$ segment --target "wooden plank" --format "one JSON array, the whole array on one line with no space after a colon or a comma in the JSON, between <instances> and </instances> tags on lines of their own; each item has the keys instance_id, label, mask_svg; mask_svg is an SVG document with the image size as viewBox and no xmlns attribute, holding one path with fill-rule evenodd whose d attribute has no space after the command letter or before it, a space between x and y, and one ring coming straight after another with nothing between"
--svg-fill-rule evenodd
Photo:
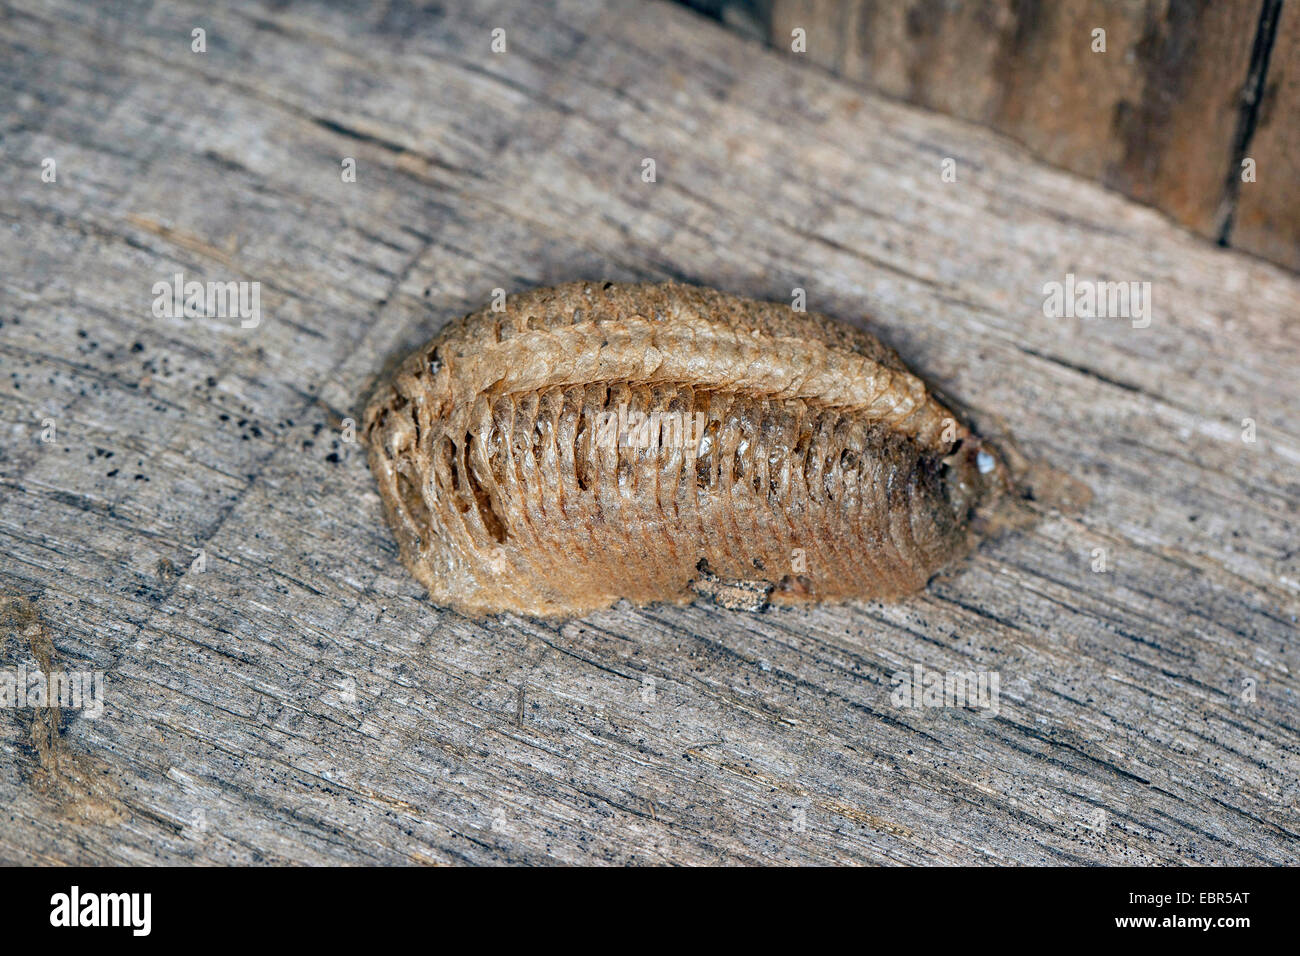
<instances>
[{"instance_id":1,"label":"wooden plank","mask_svg":"<svg viewBox=\"0 0 1300 956\"><path fill-rule=\"evenodd\" d=\"M1283 91L1257 149L1269 159L1270 177L1253 186L1238 229L1231 228L1238 192L1231 180L1239 164L1239 134L1258 106L1248 88L1263 9L1276 7L1274 0L1168 3L1158 0L1070 0L1054 3L1023 3L1007 0L973 3L774 0L768 22L772 45L789 52L793 29L803 29L808 41L803 58L894 97L986 125L1010 135L1047 161L1098 181L1163 211L1203 236L1228 241L1294 269L1300 249L1295 230L1295 152L1285 138L1295 136L1295 99ZM1268 63L1266 84L1288 90L1295 84L1283 75L1296 64L1294 35L1283 35ZM1105 51L1096 48L1096 30L1104 30ZM1282 15L1289 24L1296 14L1288 3Z\"/></svg>"},{"instance_id":2,"label":"wooden plank","mask_svg":"<svg viewBox=\"0 0 1300 956\"><path fill-rule=\"evenodd\" d=\"M68 0L47 0L0 14L0 128L11 177L0 199L0 591L7 595L0 663L105 673L105 713L13 709L0 714L0 862L1296 863L1300 846L1296 514L1300 449L1295 276L1195 239L1151 211L1034 160L997 134L863 93L665 4L505 4L446 9L394 3L366 13L337 7L128 3L111 13ZM781 301L806 288L810 308L865 325L1038 468L1038 521L1004 533L913 600L740 615L709 606L613 610L559 625L509 617L477 624L432 607L398 562L363 455L342 429L384 364L493 292L578 278L632 280L670 277ZM261 282L262 322L154 316L154 284L180 273L190 280ZM1151 282L1152 321L1046 317L1043 286L1066 278ZM999 675L998 709L898 706L891 679L914 669ZM1073 514L1050 506L1060 476L1088 487L1092 502ZM492 29L506 29L507 53L490 53ZM194 27L207 29L207 53L190 52ZM357 182L340 177L344 156L357 160ZM45 157L57 160L57 182L40 179Z\"/></svg>"},{"instance_id":3,"label":"wooden plank","mask_svg":"<svg viewBox=\"0 0 1300 956\"><path fill-rule=\"evenodd\" d=\"M1283 4L1261 94L1257 123L1246 149L1247 157L1254 160L1255 181L1239 184L1228 243L1300 272L1300 87L1300 3Z\"/></svg>"}]
</instances>

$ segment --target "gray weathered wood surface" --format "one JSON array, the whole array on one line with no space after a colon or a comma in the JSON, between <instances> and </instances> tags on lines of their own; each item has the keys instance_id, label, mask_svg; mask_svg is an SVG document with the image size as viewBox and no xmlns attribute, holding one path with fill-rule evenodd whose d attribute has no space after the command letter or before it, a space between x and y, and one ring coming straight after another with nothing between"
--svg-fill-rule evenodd
<instances>
[{"instance_id":1,"label":"gray weathered wood surface","mask_svg":"<svg viewBox=\"0 0 1300 956\"><path fill-rule=\"evenodd\" d=\"M873 97L668 4L379 5L123 3L112 13L72 0L0 5L0 423L1 665L106 672L105 713L0 712L0 862L1293 863L1300 859L1297 503L1300 499L1300 280L1260 261L1198 241L1153 212L1047 166L983 129ZM613 610L559 626L512 618L477 624L431 607L398 561L360 446L342 440L341 426L383 364L492 293L576 278L676 278L775 300L806 288L811 309L866 324L991 431L1043 466L1038 524L1003 534L911 601L738 615L707 606ZM153 317L153 286L179 271L189 280L261 282L262 322ZM1066 277L1152 283L1152 322L1044 317L1042 285ZM890 675L918 664L931 671L997 671L999 710L895 707ZM1092 501L1071 514L1051 506L1052 468L1089 488ZM193 28L207 29L207 53L190 52ZM490 53L492 29L506 30L507 53ZM343 157L356 159L357 182L342 181ZM56 159L57 181L42 182L42 159ZM956 159L957 182L941 181L943 159ZM643 158L656 160L657 182L641 180Z\"/></svg>"}]
</instances>

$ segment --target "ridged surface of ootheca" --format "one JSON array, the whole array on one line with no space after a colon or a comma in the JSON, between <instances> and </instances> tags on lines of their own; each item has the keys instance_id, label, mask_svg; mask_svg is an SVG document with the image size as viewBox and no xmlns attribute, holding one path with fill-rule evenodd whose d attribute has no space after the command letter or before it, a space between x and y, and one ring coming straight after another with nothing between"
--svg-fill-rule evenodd
<instances>
[{"instance_id":1,"label":"ridged surface of ootheca","mask_svg":"<svg viewBox=\"0 0 1300 956\"><path fill-rule=\"evenodd\" d=\"M509 297L503 311L482 310L454 323L408 358L370 401L363 427L384 506L406 564L438 603L473 615L509 611L538 616L569 616L619 601L683 603L706 595L727 606L899 596L920 588L936 570L967 548L969 516L1001 486L1002 465L884 346L863 332L815 315L680 284L575 283Z\"/></svg>"}]
</instances>

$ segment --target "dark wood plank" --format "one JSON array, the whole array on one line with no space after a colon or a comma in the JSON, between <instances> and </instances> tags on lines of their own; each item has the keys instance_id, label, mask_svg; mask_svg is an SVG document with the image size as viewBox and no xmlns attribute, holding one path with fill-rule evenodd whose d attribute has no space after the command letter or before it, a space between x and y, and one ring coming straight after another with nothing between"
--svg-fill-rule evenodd
<instances>
[{"instance_id":1,"label":"dark wood plank","mask_svg":"<svg viewBox=\"0 0 1300 956\"><path fill-rule=\"evenodd\" d=\"M1201 235L1245 249L1294 269L1300 249L1296 231L1296 120L1294 4L1282 4L1282 29L1275 37L1272 22L1280 0L1115 3L1108 0L1063 0L1053 3L986 0L982 3L775 0L760 17L776 50L791 51L793 30L804 30L807 51L797 56L890 96L989 126L1015 138L1042 158L1158 208ZM1237 182L1242 150L1267 162L1267 176L1243 191L1239 211ZM1096 30L1104 31L1104 52L1097 44Z\"/></svg>"},{"instance_id":2,"label":"dark wood plank","mask_svg":"<svg viewBox=\"0 0 1300 956\"><path fill-rule=\"evenodd\" d=\"M1230 244L1300 272L1300 182L1300 4L1287 3L1282 6L1266 72L1261 85L1257 120L1244 151L1254 162L1255 182L1240 182L1228 236Z\"/></svg>"}]
</instances>

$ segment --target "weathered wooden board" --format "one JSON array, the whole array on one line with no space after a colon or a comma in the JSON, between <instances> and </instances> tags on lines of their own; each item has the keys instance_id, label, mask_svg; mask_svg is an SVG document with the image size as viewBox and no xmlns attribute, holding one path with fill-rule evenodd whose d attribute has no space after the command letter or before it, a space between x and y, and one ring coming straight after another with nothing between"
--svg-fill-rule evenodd
<instances>
[{"instance_id":1,"label":"weathered wooden board","mask_svg":"<svg viewBox=\"0 0 1300 956\"><path fill-rule=\"evenodd\" d=\"M1255 163L1255 182L1239 185L1229 236L1232 246L1244 249L1300 272L1300 3L1285 3L1279 12L1277 28L1265 78L1261 86L1257 120L1246 151Z\"/></svg>"},{"instance_id":2,"label":"weathered wooden board","mask_svg":"<svg viewBox=\"0 0 1300 956\"><path fill-rule=\"evenodd\" d=\"M105 672L105 712L15 709L0 715L0 862L1082 862L1293 863L1300 859L1297 503L1300 499L1299 280L1264 262L1196 240L1156 213L1040 163L995 133L873 97L668 4L328 5L125 3L110 13L72 0L50 0L0 12L0 364L0 576L3 665ZM383 364L493 293L572 279L670 277L777 300L805 288L810 308L867 325L995 435L1014 441L1050 502L1054 470L1088 487L1092 502L1068 515L1041 501L1035 526L1005 533L911 601L739 615L708 606L613 610L559 626L512 618L477 624L432 607L400 565L361 451L343 431ZM1046 317L1043 286L1066 278L1151 282L1152 321ZM154 283L187 280L261 282L261 322L154 316ZM994 671L1001 679L998 709L897 706L891 676L918 666L933 672ZM206 29L207 53L190 52L194 28Z\"/></svg>"},{"instance_id":3,"label":"weathered wooden board","mask_svg":"<svg viewBox=\"0 0 1300 956\"><path fill-rule=\"evenodd\" d=\"M1294 269L1300 268L1300 190L1296 189L1295 135L1300 126L1300 103L1295 93L1300 27L1295 4L1274 0L1053 0L971 0L967 2L840 0L775 0L754 14L776 49L791 51L793 30L802 30L804 46L798 57L889 95L992 127L1013 137L1051 163L1096 180L1161 209L1199 234L1248 250ZM1242 158L1258 160L1254 182L1240 182Z\"/></svg>"}]
</instances>

